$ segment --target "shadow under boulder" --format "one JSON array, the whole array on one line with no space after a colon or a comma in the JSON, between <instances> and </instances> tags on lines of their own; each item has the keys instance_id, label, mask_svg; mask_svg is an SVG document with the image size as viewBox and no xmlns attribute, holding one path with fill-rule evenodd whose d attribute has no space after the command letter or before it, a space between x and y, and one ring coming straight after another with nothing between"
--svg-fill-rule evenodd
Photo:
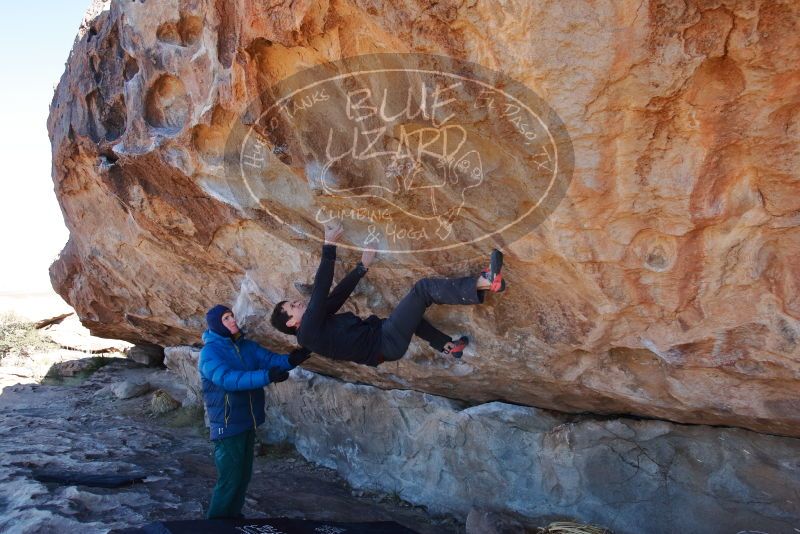
<instances>
[{"instance_id":1,"label":"shadow under boulder","mask_svg":"<svg viewBox=\"0 0 800 534\"><path fill-rule=\"evenodd\" d=\"M152 344L138 344L127 349L125 353L127 358L146 366L151 367L163 367L164 363L164 348L158 345Z\"/></svg>"}]
</instances>

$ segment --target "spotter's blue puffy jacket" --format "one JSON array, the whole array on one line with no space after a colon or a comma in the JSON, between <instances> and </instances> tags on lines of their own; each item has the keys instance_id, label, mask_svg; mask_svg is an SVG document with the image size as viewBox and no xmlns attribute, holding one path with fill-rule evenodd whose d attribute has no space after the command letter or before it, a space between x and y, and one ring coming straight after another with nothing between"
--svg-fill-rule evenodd
<instances>
[{"instance_id":1,"label":"spotter's blue puffy jacket","mask_svg":"<svg viewBox=\"0 0 800 534\"><path fill-rule=\"evenodd\" d=\"M270 368L276 367L280 370L289 370L293 368L289 363L287 354L276 354L266 349L255 342L241 336L235 341L231 338L222 336L210 330L206 330L202 336L205 344L200 353L199 365L204 397L210 424L211 439L216 440L234 436L261 425L265 419L265 402L264 387L270 383L268 373Z\"/></svg>"}]
</instances>

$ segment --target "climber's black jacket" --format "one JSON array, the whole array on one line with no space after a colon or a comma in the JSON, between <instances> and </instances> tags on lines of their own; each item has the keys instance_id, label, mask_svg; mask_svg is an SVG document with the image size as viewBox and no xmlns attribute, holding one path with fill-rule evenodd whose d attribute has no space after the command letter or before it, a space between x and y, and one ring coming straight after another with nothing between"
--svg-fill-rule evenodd
<instances>
[{"instance_id":1,"label":"climber's black jacket","mask_svg":"<svg viewBox=\"0 0 800 534\"><path fill-rule=\"evenodd\" d=\"M330 292L333 279L336 255L336 245L326 245L322 246L322 257L315 278L310 301L300 323L297 334L299 344L317 354L334 359L352 361L358 363L375 366L383 360L380 356L382 320L373 314L364 320L350 312L336 313L345 302L367 270L360 262L351 272L347 274L335 288Z\"/></svg>"}]
</instances>

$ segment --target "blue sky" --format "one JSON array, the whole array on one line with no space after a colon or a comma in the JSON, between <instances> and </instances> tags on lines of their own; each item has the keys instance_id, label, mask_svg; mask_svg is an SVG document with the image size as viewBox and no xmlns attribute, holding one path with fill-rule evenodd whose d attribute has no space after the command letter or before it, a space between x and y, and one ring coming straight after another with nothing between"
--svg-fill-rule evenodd
<instances>
[{"instance_id":1,"label":"blue sky","mask_svg":"<svg viewBox=\"0 0 800 534\"><path fill-rule=\"evenodd\" d=\"M0 292L50 291L48 267L66 242L68 234L53 192L50 146L46 128L48 108L84 13L90 0L48 0L5 3L0 21L0 70L3 78L0 88L0 160L2 164L0 178L0 249L2 253L0 264Z\"/></svg>"}]
</instances>

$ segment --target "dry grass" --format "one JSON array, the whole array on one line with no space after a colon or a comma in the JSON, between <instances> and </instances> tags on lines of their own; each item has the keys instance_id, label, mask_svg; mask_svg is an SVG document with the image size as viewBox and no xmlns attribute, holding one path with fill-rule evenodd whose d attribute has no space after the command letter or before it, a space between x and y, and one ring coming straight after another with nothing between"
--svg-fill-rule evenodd
<instances>
[{"instance_id":1,"label":"dry grass","mask_svg":"<svg viewBox=\"0 0 800 534\"><path fill-rule=\"evenodd\" d=\"M150 410L153 415L159 415L167 413L177 409L181 407L181 404L166 392L162 389L158 389L152 395L150 403Z\"/></svg>"},{"instance_id":2,"label":"dry grass","mask_svg":"<svg viewBox=\"0 0 800 534\"><path fill-rule=\"evenodd\" d=\"M0 315L0 360L10 354L14 354L26 356L39 352L55 349L57 346L44 336L34 327L32 322L27 321L19 317L12 313L5 313Z\"/></svg>"}]
</instances>

